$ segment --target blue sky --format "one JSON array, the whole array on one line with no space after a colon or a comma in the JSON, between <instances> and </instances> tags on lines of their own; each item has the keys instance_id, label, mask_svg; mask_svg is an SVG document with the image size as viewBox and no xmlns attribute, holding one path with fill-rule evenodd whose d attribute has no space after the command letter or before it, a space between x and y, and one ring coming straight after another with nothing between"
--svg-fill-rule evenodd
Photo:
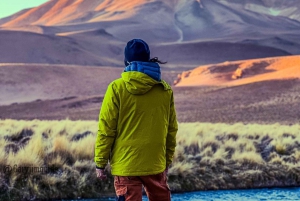
<instances>
[{"instance_id":1,"label":"blue sky","mask_svg":"<svg viewBox=\"0 0 300 201\"><path fill-rule=\"evenodd\" d=\"M0 18L2 18L8 16L17 12L24 9L29 8L35 7L40 5L50 0L0 0Z\"/></svg>"}]
</instances>

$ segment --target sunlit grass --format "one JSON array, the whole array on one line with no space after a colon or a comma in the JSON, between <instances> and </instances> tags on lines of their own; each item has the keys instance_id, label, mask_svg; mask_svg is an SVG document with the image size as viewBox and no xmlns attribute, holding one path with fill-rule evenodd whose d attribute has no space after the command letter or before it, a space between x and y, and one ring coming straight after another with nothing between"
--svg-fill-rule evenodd
<instances>
[{"instance_id":1,"label":"sunlit grass","mask_svg":"<svg viewBox=\"0 0 300 201\"><path fill-rule=\"evenodd\" d=\"M173 163L169 170L169 184L172 190L178 192L196 190L247 188L285 186L291 186L300 185L300 125L293 125L289 126L277 124L270 125L248 124L237 123L232 125L220 123L180 123L177 138L177 144ZM0 120L0 190L1 200L14 198L16 200L38 198L42 199L57 198L96 197L114 193L112 176L110 175L108 180L103 182L97 179L95 173L95 165L93 161L94 153L94 145L98 125L97 121L42 121L36 120L30 121ZM8 165L12 168L16 167L49 167L46 172L21 172L16 169L5 169Z\"/></svg>"}]
</instances>

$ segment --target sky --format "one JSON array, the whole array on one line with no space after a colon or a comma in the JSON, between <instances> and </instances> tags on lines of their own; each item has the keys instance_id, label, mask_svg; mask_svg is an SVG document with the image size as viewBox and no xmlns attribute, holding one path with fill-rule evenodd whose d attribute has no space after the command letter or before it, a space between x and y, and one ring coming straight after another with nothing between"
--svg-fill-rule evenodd
<instances>
[{"instance_id":1,"label":"sky","mask_svg":"<svg viewBox=\"0 0 300 201\"><path fill-rule=\"evenodd\" d=\"M50 0L0 0L0 18L3 18L13 14L21 10L38 6Z\"/></svg>"}]
</instances>

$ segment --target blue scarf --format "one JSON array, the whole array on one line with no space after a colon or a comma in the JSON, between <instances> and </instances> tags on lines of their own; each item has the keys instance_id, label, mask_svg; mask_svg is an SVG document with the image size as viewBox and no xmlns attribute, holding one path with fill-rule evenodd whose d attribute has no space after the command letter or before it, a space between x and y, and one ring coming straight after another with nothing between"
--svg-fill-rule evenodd
<instances>
[{"instance_id":1,"label":"blue scarf","mask_svg":"<svg viewBox=\"0 0 300 201\"><path fill-rule=\"evenodd\" d=\"M136 71L141 72L146 74L152 78L157 81L161 81L161 73L159 64L154 62L147 62L133 61L132 63L131 61L129 65L125 67L124 72L132 71Z\"/></svg>"}]
</instances>

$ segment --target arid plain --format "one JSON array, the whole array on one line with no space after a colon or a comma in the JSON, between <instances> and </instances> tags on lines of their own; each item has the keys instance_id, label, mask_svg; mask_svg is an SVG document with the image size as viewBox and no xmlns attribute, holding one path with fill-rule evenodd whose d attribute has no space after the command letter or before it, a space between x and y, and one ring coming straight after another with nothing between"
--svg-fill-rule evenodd
<instances>
[{"instance_id":1,"label":"arid plain","mask_svg":"<svg viewBox=\"0 0 300 201\"><path fill-rule=\"evenodd\" d=\"M177 113L179 122L202 122L225 123L273 123L290 124L299 123L300 116L300 110L298 106L300 102L299 85L300 69L299 71L300 56L289 56L231 62L202 66L189 71L163 70L162 77L173 86ZM0 72L3 77L0 83L2 96L0 100L2 104L0 118L7 118L29 120L37 119L52 120L63 120L67 118L73 120L97 120L105 91L108 84L115 79L119 78L124 68L55 65L31 64L1 64Z\"/></svg>"}]
</instances>

